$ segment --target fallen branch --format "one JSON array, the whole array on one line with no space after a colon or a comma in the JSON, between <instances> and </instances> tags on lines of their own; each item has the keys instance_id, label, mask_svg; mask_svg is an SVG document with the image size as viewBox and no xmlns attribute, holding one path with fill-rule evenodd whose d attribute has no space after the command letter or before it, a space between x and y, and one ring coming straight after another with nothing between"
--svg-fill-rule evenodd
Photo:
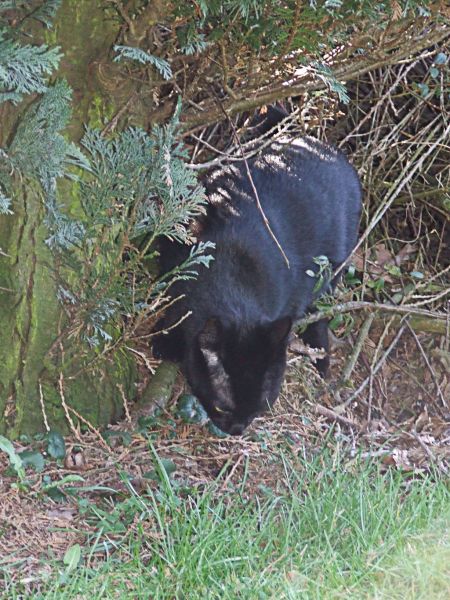
<instances>
[{"instance_id":1,"label":"fallen branch","mask_svg":"<svg viewBox=\"0 0 450 600\"><path fill-rule=\"evenodd\" d=\"M431 319L442 324L445 333L446 316L444 313L421 309L416 308L415 306L407 305L398 306L364 301L351 301L346 303L339 303L325 310L318 311L304 317L296 323L296 328L305 327L324 318L329 318L339 314L360 310L391 313L396 313L400 315L413 315L427 319Z\"/></svg>"},{"instance_id":2,"label":"fallen branch","mask_svg":"<svg viewBox=\"0 0 450 600\"><path fill-rule=\"evenodd\" d=\"M314 405L314 411L318 414L323 416L329 419L337 421L342 423L348 426L355 428L359 430L361 429L360 425L354 421L330 409L318 404Z\"/></svg>"},{"instance_id":3,"label":"fallen branch","mask_svg":"<svg viewBox=\"0 0 450 600\"><path fill-rule=\"evenodd\" d=\"M428 28L419 33L410 32L410 43L404 43L405 31L399 32L398 38L394 38L387 44L385 53L381 55L377 53L368 53L366 57L358 57L358 60L348 60L341 66L334 70L334 76L339 81L351 81L370 71L398 63L412 55L443 41L449 37L449 29L444 25L439 25L434 29ZM290 82L278 81L271 87L255 90L252 94L245 88L245 96L239 97L239 90L233 90L237 99L229 98L224 103L224 108L228 116L248 111L294 96L300 96L306 92L326 89L326 83L319 79L315 74L309 72L304 76ZM186 115L186 119L182 125L183 135L189 135L199 129L223 119L223 112L209 100L199 106L202 112L192 115Z\"/></svg>"}]
</instances>

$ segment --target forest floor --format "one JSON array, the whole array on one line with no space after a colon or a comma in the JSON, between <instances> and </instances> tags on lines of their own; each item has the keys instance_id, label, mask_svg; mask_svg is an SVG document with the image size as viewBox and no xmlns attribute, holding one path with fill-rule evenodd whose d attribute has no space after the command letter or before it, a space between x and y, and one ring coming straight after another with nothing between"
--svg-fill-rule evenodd
<instances>
[{"instance_id":1,"label":"forest floor","mask_svg":"<svg viewBox=\"0 0 450 600\"><path fill-rule=\"evenodd\" d=\"M450 584L450 494L449 490L450 440L449 410L450 370L442 336L415 334L406 329L400 337L387 335L382 348L392 348L375 375L367 376L381 329L373 328L351 376L352 387L337 385L356 341L351 336L333 348L331 380L321 382L308 359L298 353L298 343L293 341L286 381L273 413L255 421L242 437L218 437L203 423L187 423L175 405L184 390L179 384L172 402L156 415L135 414L104 432L90 431L65 438L64 458L52 458L46 436L14 444L28 466L19 478L4 452L0 456L0 558L5 598L85 598L275 598L365 597L370 598L446 598Z\"/></svg>"}]
</instances>

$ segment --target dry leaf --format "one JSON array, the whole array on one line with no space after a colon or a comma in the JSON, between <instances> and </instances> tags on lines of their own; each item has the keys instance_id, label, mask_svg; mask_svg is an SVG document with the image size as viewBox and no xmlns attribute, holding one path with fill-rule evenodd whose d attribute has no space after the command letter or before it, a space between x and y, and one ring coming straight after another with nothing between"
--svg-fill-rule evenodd
<instances>
[{"instance_id":1,"label":"dry leaf","mask_svg":"<svg viewBox=\"0 0 450 600\"><path fill-rule=\"evenodd\" d=\"M76 509L64 508L55 508L47 511L47 515L49 518L69 521L73 520L76 513Z\"/></svg>"}]
</instances>

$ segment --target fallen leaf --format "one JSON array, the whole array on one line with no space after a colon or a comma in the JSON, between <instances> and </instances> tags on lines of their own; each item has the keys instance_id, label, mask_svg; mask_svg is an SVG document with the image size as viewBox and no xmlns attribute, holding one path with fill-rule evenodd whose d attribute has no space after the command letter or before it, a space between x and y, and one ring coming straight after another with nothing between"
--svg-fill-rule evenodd
<instances>
[{"instance_id":1,"label":"fallen leaf","mask_svg":"<svg viewBox=\"0 0 450 600\"><path fill-rule=\"evenodd\" d=\"M75 509L61 508L54 508L56 509L51 509L47 511L47 515L49 518L69 521L73 520L76 513Z\"/></svg>"}]
</instances>

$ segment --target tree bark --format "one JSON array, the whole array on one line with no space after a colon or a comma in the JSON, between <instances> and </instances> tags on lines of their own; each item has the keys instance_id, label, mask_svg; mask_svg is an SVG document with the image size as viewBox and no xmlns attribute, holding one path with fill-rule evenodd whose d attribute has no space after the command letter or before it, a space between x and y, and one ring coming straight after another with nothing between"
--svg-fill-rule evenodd
<instances>
[{"instance_id":1,"label":"tree bark","mask_svg":"<svg viewBox=\"0 0 450 600\"><path fill-rule=\"evenodd\" d=\"M135 373L132 362L123 357L115 356L96 361L95 368L83 371L73 380L70 375L83 365L71 361L69 372L66 367L64 353L57 347L53 353L48 352L57 338L65 317L56 296L56 291L51 272L53 257L45 242L48 232L44 223L44 209L39 188L29 184L16 193L13 216L0 216L0 237L2 250L7 256L2 256L0 262L0 432L10 437L42 431L46 425L65 432L68 427L64 402L95 426L108 423L120 417L123 409L121 387L130 398ZM66 339L64 345L68 355L77 351ZM65 385L60 389L61 373Z\"/></svg>"},{"instance_id":2,"label":"tree bark","mask_svg":"<svg viewBox=\"0 0 450 600\"><path fill-rule=\"evenodd\" d=\"M78 354L76 341L64 340L64 350L56 343L60 329L66 324L66 317L56 295L56 287L52 275L54 258L45 241L49 234L44 222L45 212L40 186L36 183L18 181L13 194L13 215L0 215L0 433L13 438L23 434L30 434L52 427L64 433L68 428L68 414L76 421L72 408L95 427L119 419L123 411L124 394L128 401L134 394L135 368L133 362L120 354L99 358L93 353L87 360L95 360L91 369L83 369L83 363L75 358ZM73 88L75 113L69 131L71 139L81 138L85 123L101 126L103 117L114 110L113 99L98 79L99 65L105 60L117 33L118 24L106 21L100 5L89 0L65 0L57 16L54 29L49 31L47 43L60 45L65 55L60 68L60 75L66 77ZM14 128L14 123L23 108L14 111L9 106L2 110L2 144L6 144ZM77 195L68 183L63 183L63 202L69 210L77 210Z\"/></svg>"}]
</instances>

